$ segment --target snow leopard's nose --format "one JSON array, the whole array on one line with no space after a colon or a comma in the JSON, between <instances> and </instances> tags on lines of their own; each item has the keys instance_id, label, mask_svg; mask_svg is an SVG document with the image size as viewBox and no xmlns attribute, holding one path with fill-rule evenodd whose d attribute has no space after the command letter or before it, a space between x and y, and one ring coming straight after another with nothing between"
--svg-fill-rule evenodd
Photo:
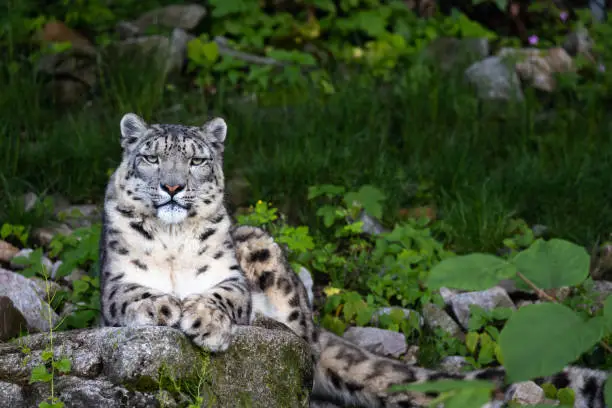
<instances>
[{"instance_id":1,"label":"snow leopard's nose","mask_svg":"<svg viewBox=\"0 0 612 408\"><path fill-rule=\"evenodd\" d=\"M167 184L161 184L161 186L162 190L166 192L172 197L176 194L183 190L185 186L179 184L171 186Z\"/></svg>"}]
</instances>

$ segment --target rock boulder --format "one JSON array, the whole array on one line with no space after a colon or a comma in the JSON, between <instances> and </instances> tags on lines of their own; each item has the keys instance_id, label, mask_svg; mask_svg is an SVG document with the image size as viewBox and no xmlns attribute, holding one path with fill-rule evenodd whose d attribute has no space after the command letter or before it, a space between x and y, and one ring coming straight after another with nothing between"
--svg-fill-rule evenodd
<instances>
[{"instance_id":1,"label":"rock boulder","mask_svg":"<svg viewBox=\"0 0 612 408\"><path fill-rule=\"evenodd\" d=\"M119 328L101 328L53 333L53 349L55 359L68 358L71 362L71 370L64 375L55 372L54 394L68 407L110 408L115 407L177 407L195 403L201 406L230 407L247 405L254 407L308 407L313 377L311 351L307 344L288 330L269 329L255 326L240 326L236 328L233 345L224 353L210 354L194 346L180 331L165 327ZM17 339L11 343L0 343L0 407L20 408L33 407L50 396L50 384L43 382L28 383L33 368L42 363L43 351L49 347L49 333L40 333Z\"/></svg>"}]
</instances>

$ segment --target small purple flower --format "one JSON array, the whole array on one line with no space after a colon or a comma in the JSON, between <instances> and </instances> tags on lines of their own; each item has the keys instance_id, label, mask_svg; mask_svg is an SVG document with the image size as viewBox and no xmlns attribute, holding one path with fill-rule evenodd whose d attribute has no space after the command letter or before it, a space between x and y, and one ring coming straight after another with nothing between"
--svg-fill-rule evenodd
<instances>
[{"instance_id":1,"label":"small purple flower","mask_svg":"<svg viewBox=\"0 0 612 408\"><path fill-rule=\"evenodd\" d=\"M528 41L530 45L536 45L538 43L539 39L537 35L532 35L528 37Z\"/></svg>"},{"instance_id":2,"label":"small purple flower","mask_svg":"<svg viewBox=\"0 0 612 408\"><path fill-rule=\"evenodd\" d=\"M601 62L598 66L598 70L603 73L604 72L606 71L606 68L604 64L602 63Z\"/></svg>"},{"instance_id":3,"label":"small purple flower","mask_svg":"<svg viewBox=\"0 0 612 408\"><path fill-rule=\"evenodd\" d=\"M569 16L568 12L564 11L562 11L559 15L559 16L561 20L561 21L565 22L568 18Z\"/></svg>"}]
</instances>

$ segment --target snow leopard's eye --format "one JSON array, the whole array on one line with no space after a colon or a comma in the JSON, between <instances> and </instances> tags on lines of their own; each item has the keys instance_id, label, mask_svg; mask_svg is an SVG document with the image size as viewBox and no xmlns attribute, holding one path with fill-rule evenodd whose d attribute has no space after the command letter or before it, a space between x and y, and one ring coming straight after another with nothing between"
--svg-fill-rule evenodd
<instances>
[{"instance_id":1,"label":"snow leopard's eye","mask_svg":"<svg viewBox=\"0 0 612 408\"><path fill-rule=\"evenodd\" d=\"M194 157L193 159L192 157L190 164L193 166L199 166L207 162L207 159L205 158L200 158Z\"/></svg>"},{"instance_id":2,"label":"snow leopard's eye","mask_svg":"<svg viewBox=\"0 0 612 408\"><path fill-rule=\"evenodd\" d=\"M146 161L152 164L157 164L158 162L159 161L157 156L153 155L145 155L143 156L142 156Z\"/></svg>"}]
</instances>

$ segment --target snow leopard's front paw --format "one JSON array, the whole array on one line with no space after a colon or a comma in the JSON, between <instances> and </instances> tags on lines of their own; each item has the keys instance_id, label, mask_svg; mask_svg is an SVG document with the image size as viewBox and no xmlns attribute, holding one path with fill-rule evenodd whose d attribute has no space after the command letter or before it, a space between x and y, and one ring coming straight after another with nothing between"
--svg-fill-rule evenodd
<instances>
[{"instance_id":1,"label":"snow leopard's front paw","mask_svg":"<svg viewBox=\"0 0 612 408\"><path fill-rule=\"evenodd\" d=\"M192 295L183 300L183 312L180 324L180 329L198 346L214 352L226 351L231 342L232 323L230 317L226 313L219 309L213 301L204 295Z\"/></svg>"},{"instance_id":2,"label":"snow leopard's front paw","mask_svg":"<svg viewBox=\"0 0 612 408\"><path fill-rule=\"evenodd\" d=\"M145 299L134 302L128 305L125 310L125 322L126 326L156 326L158 319L158 313L153 301L149 299Z\"/></svg>"},{"instance_id":3,"label":"snow leopard's front paw","mask_svg":"<svg viewBox=\"0 0 612 408\"><path fill-rule=\"evenodd\" d=\"M263 286L267 286L264 281L269 281L268 275L267 271L274 271L274 275L282 274L285 271L283 253L281 247L275 242L273 238L260 228L248 226L240 226L234 232L234 238L236 242L236 253L238 261L248 280L256 287Z\"/></svg>"},{"instance_id":4,"label":"snow leopard's front paw","mask_svg":"<svg viewBox=\"0 0 612 408\"><path fill-rule=\"evenodd\" d=\"M180 321L181 313L181 301L174 297L167 294L162 296L152 297L145 298L128 305L125 310L125 318L128 326L173 326Z\"/></svg>"}]
</instances>

